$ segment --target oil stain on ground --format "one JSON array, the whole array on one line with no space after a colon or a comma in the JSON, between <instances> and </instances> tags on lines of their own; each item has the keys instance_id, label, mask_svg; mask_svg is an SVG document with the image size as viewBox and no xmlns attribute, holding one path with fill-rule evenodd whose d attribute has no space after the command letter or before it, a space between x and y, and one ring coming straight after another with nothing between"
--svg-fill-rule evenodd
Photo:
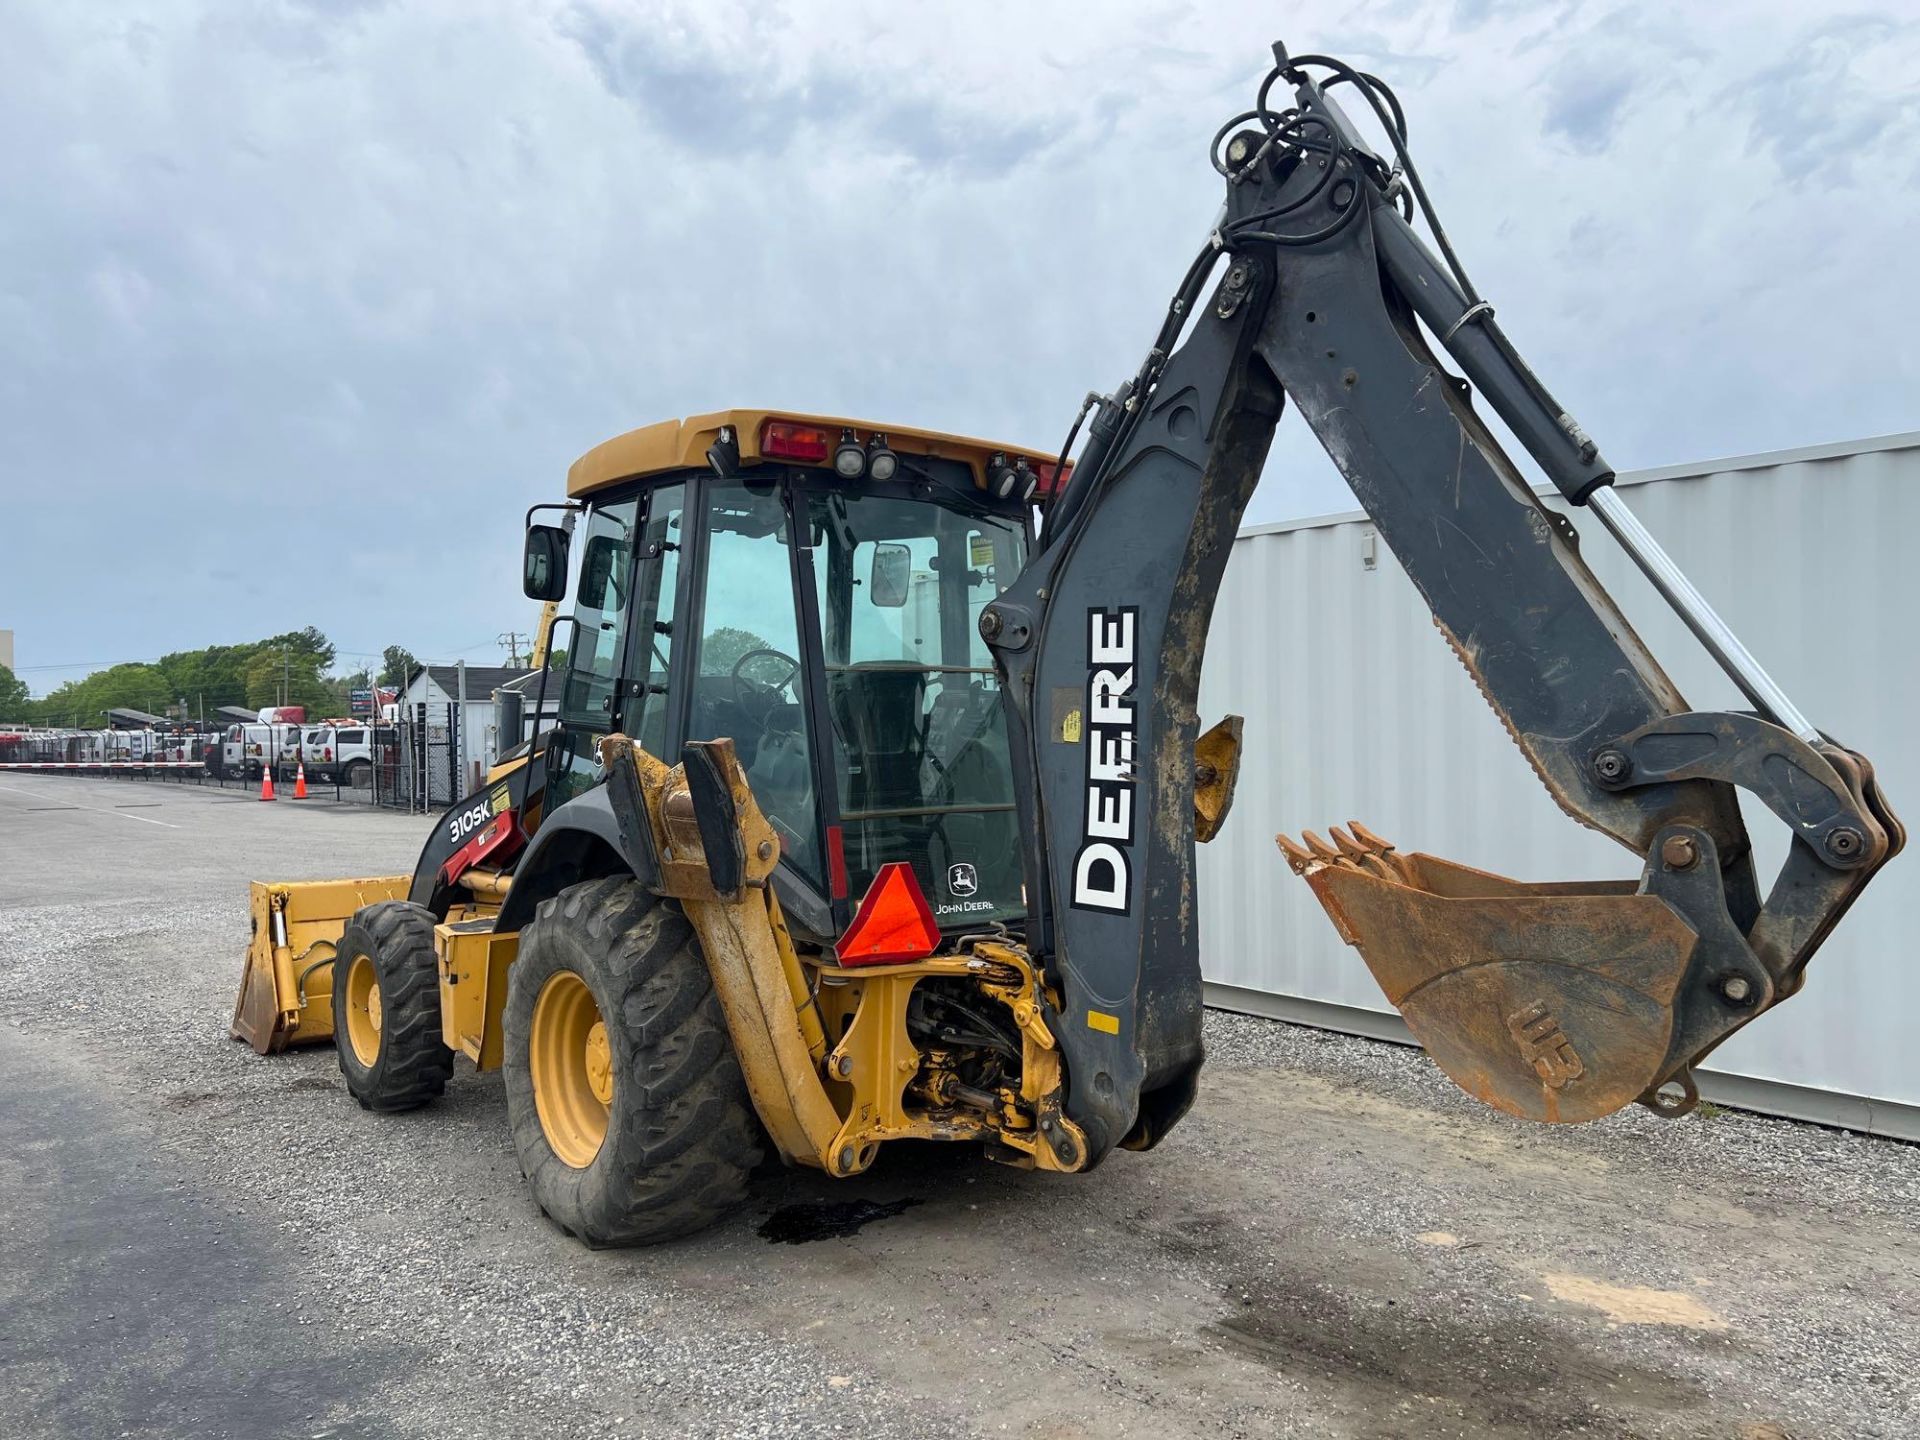
<instances>
[{"instance_id":1,"label":"oil stain on ground","mask_svg":"<svg viewBox=\"0 0 1920 1440\"><path fill-rule=\"evenodd\" d=\"M1409 1404L1437 1428L1447 1422L1476 1437L1531 1437L1575 1432L1612 1436L1641 1434L1639 1418L1696 1414L1709 1399L1695 1382L1647 1363L1597 1355L1573 1338L1543 1330L1534 1336L1502 1332L1496 1319L1439 1313L1420 1303L1355 1304L1324 1287L1302 1281L1237 1283L1227 1288L1230 1312L1203 1330L1216 1341L1283 1374L1328 1383L1346 1400L1356 1437L1433 1433L1399 1428ZM1373 1428L1373 1417L1395 1416L1384 1429Z\"/></svg>"},{"instance_id":2,"label":"oil stain on ground","mask_svg":"<svg viewBox=\"0 0 1920 1440\"><path fill-rule=\"evenodd\" d=\"M856 1235L867 1223L894 1216L921 1202L913 1197L887 1202L863 1200L807 1202L788 1205L775 1210L757 1229L758 1235L774 1243L797 1244Z\"/></svg>"}]
</instances>

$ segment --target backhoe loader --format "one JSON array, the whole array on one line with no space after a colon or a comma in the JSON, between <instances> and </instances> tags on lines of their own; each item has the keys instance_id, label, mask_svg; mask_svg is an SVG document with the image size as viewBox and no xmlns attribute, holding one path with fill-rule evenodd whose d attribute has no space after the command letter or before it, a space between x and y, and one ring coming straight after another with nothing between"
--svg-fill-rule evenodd
<instances>
[{"instance_id":1,"label":"backhoe loader","mask_svg":"<svg viewBox=\"0 0 1920 1440\"><path fill-rule=\"evenodd\" d=\"M409 1110L441 1094L459 1057L503 1072L513 1143L540 1207L593 1246L656 1241L703 1227L737 1203L761 1154L851 1177L900 1138L964 1141L1006 1164L1072 1173L1162 1141L1192 1103L1203 1056L1193 850L1227 819L1241 742L1238 716L1201 731L1196 696L1210 613L1237 526L1287 401L1333 457L1508 732L1566 813L1631 851L1638 875L1589 883L1525 884L1399 849L1357 824L1279 844L1444 1072L1485 1103L1543 1122L1589 1121L1635 1101L1672 1116L1695 1104L1692 1068L1725 1037L1795 992L1818 944L1905 837L1863 757L1813 728L1626 509L1597 445L1521 361L1455 257L1407 149L1405 117L1387 85L1338 61L1280 48L1252 107L1220 128L1211 151L1226 196L1139 369L1111 394L1090 396L1059 452L848 419L737 408L620 434L572 465L565 502L528 512L524 591L552 607L577 571L564 666L553 666L559 723L499 762L482 788L440 817L412 875L252 886L254 931L233 1028L263 1053L331 1037L350 1093L371 1110ZM1590 512L1634 558L1753 702L1748 712L1692 711L1586 567L1572 522L1540 500L1490 432L1480 406L1496 414L1575 513ZM1790 829L1790 857L1763 892L1735 795L1744 788Z\"/></svg>"}]
</instances>

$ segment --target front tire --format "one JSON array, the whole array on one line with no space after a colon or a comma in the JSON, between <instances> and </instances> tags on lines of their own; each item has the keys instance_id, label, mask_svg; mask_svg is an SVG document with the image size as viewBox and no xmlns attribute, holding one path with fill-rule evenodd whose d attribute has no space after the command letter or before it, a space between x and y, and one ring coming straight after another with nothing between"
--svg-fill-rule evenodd
<instances>
[{"instance_id":1,"label":"front tire","mask_svg":"<svg viewBox=\"0 0 1920 1440\"><path fill-rule=\"evenodd\" d=\"M542 1210L564 1230L594 1247L656 1243L709 1227L745 1200L747 1178L760 1159L760 1134L719 1002L690 924L676 906L655 898L628 876L579 883L544 901L522 934L503 1018L505 1083L511 1129L523 1171Z\"/></svg>"},{"instance_id":2,"label":"front tire","mask_svg":"<svg viewBox=\"0 0 1920 1440\"><path fill-rule=\"evenodd\" d=\"M443 1044L433 911L406 901L387 901L364 907L354 914L343 932L334 966L332 1005L336 1050L348 1090L365 1109L393 1112L416 1109L443 1093L453 1068L453 1052Z\"/></svg>"}]
</instances>

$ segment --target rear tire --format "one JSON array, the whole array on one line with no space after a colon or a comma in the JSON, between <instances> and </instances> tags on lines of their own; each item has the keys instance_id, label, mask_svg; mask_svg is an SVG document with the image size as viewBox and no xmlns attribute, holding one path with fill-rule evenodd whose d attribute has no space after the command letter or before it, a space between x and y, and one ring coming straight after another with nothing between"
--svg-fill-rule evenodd
<instances>
[{"instance_id":1,"label":"rear tire","mask_svg":"<svg viewBox=\"0 0 1920 1440\"><path fill-rule=\"evenodd\" d=\"M545 901L522 933L503 1018L505 1086L514 1144L538 1205L561 1229L595 1247L657 1243L704 1229L744 1202L747 1178L760 1159L760 1132L710 976L690 924L677 906L652 896L629 876L580 883Z\"/></svg>"},{"instance_id":2,"label":"rear tire","mask_svg":"<svg viewBox=\"0 0 1920 1440\"><path fill-rule=\"evenodd\" d=\"M332 1005L336 1050L348 1090L364 1108L392 1112L416 1109L442 1094L451 1075L454 1055L442 1040L438 968L433 942L435 915L424 907L401 900L368 905L355 913L344 930L334 966Z\"/></svg>"},{"instance_id":3,"label":"rear tire","mask_svg":"<svg viewBox=\"0 0 1920 1440\"><path fill-rule=\"evenodd\" d=\"M344 783L349 787L355 789L364 789L370 787L371 765L368 761L354 761L346 765L344 773Z\"/></svg>"}]
</instances>

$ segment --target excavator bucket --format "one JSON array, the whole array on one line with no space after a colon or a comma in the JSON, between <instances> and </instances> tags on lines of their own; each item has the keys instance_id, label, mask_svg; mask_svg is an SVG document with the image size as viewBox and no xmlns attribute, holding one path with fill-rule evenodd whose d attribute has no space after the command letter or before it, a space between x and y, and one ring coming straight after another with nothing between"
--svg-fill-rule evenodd
<instances>
[{"instance_id":1,"label":"excavator bucket","mask_svg":"<svg viewBox=\"0 0 1920 1440\"><path fill-rule=\"evenodd\" d=\"M332 1038L332 964L337 943L352 915L361 907L382 901L408 898L410 875L295 883L251 882L252 933L230 1031L263 1055Z\"/></svg>"},{"instance_id":2,"label":"excavator bucket","mask_svg":"<svg viewBox=\"0 0 1920 1440\"><path fill-rule=\"evenodd\" d=\"M1462 1090L1510 1114L1538 1121L1576 1123L1597 1118L1655 1092L1674 1070L1675 999L1700 939L1675 910L1631 881L1527 884L1418 853L1403 854L1356 822L1331 829L1332 844L1307 831L1299 842L1276 837L1291 868L1306 879L1344 939L1356 948L1421 1045Z\"/></svg>"}]
</instances>

